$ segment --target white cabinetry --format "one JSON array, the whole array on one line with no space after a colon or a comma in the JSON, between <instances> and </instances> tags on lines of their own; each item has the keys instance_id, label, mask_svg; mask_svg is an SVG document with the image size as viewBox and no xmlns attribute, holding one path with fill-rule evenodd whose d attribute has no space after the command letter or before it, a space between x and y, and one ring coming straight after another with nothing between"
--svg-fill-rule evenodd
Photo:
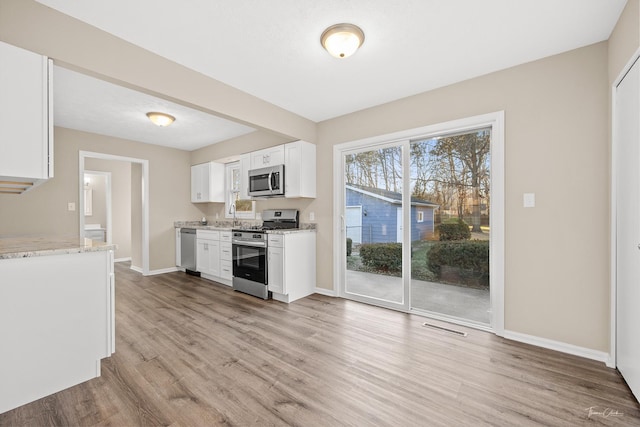
<instances>
[{"instance_id":1,"label":"white cabinetry","mask_svg":"<svg viewBox=\"0 0 640 427\"><path fill-rule=\"evenodd\" d=\"M0 289L0 323L2 327L2 350L0 354L0 413L4 412L93 378L100 376L100 360L111 355L115 350L115 327L113 250L105 251L64 254L7 259L0 259L0 275L2 282Z\"/></svg>"},{"instance_id":2,"label":"white cabinetry","mask_svg":"<svg viewBox=\"0 0 640 427\"><path fill-rule=\"evenodd\" d=\"M284 164L285 162L285 153L283 145L280 145L257 151L251 152L250 155L251 160L250 164L250 168L253 169Z\"/></svg>"},{"instance_id":3,"label":"white cabinetry","mask_svg":"<svg viewBox=\"0 0 640 427\"><path fill-rule=\"evenodd\" d=\"M53 135L52 84L51 80L52 62L45 57L0 41L0 182L0 191L19 193L27 190L53 176Z\"/></svg>"},{"instance_id":4,"label":"white cabinetry","mask_svg":"<svg viewBox=\"0 0 640 427\"><path fill-rule=\"evenodd\" d=\"M225 202L225 167L223 163L209 162L202 164L191 166L191 202L195 203L218 202Z\"/></svg>"},{"instance_id":5,"label":"white cabinetry","mask_svg":"<svg viewBox=\"0 0 640 427\"><path fill-rule=\"evenodd\" d=\"M286 291L284 277L284 235L268 235L268 270L268 287L269 291L281 294L286 294Z\"/></svg>"},{"instance_id":6,"label":"white cabinetry","mask_svg":"<svg viewBox=\"0 0 640 427\"><path fill-rule=\"evenodd\" d=\"M230 230L202 230L198 229L196 232L196 244L197 248L196 255L196 271L201 272L201 277L231 286L232 274L232 243L231 245L232 233Z\"/></svg>"},{"instance_id":7,"label":"white cabinetry","mask_svg":"<svg viewBox=\"0 0 640 427\"><path fill-rule=\"evenodd\" d=\"M316 145L303 141L297 141L284 145L285 155L285 198L316 198Z\"/></svg>"},{"instance_id":8,"label":"white cabinetry","mask_svg":"<svg viewBox=\"0 0 640 427\"><path fill-rule=\"evenodd\" d=\"M314 293L316 284L316 232L295 232L283 234L268 234L268 288L272 293L273 299L284 302L289 303Z\"/></svg>"},{"instance_id":9,"label":"white cabinetry","mask_svg":"<svg viewBox=\"0 0 640 427\"><path fill-rule=\"evenodd\" d=\"M240 166L240 177L239 200L249 200L248 191L249 184L248 177L248 173L251 168L251 156L250 152L245 154L241 155L239 160Z\"/></svg>"},{"instance_id":10,"label":"white cabinetry","mask_svg":"<svg viewBox=\"0 0 640 427\"><path fill-rule=\"evenodd\" d=\"M232 280L232 245L231 241L232 237L232 231L220 231L220 275L223 279Z\"/></svg>"},{"instance_id":11,"label":"white cabinetry","mask_svg":"<svg viewBox=\"0 0 640 427\"><path fill-rule=\"evenodd\" d=\"M200 230L196 230L196 237L197 250L196 257L196 270L204 275L215 276L220 276L220 239L218 231Z\"/></svg>"}]
</instances>

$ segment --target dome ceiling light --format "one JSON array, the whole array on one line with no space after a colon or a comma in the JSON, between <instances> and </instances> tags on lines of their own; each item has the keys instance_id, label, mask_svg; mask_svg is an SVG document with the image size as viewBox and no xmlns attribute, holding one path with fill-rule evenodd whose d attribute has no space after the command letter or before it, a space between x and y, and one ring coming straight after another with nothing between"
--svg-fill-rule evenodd
<instances>
[{"instance_id":1,"label":"dome ceiling light","mask_svg":"<svg viewBox=\"0 0 640 427\"><path fill-rule=\"evenodd\" d=\"M340 23L329 27L321 34L321 44L331 55L337 58L346 58L354 54L364 41L364 33L358 26L347 23Z\"/></svg>"},{"instance_id":2,"label":"dome ceiling light","mask_svg":"<svg viewBox=\"0 0 640 427\"><path fill-rule=\"evenodd\" d=\"M170 125L175 121L175 117L171 116L171 115L159 112L149 112L145 115L156 125L161 127L165 127Z\"/></svg>"}]
</instances>

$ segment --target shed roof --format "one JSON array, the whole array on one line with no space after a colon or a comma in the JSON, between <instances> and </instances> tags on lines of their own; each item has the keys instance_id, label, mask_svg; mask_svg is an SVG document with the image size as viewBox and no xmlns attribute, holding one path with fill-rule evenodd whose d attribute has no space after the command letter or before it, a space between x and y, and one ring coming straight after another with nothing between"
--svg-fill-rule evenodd
<instances>
[{"instance_id":1,"label":"shed roof","mask_svg":"<svg viewBox=\"0 0 640 427\"><path fill-rule=\"evenodd\" d=\"M357 184L346 184L346 188L357 192L395 204L402 204L402 193L392 191L383 189L359 185ZM411 197L411 206L418 206L429 207L435 209L439 207L438 204L422 199L415 197Z\"/></svg>"}]
</instances>

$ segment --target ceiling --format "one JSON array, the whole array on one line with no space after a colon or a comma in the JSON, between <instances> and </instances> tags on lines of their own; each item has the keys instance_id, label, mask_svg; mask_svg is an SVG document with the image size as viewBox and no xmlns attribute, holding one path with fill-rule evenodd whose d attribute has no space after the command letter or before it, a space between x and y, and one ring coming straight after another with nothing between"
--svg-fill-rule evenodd
<instances>
[{"instance_id":1,"label":"ceiling","mask_svg":"<svg viewBox=\"0 0 640 427\"><path fill-rule=\"evenodd\" d=\"M67 0L37 0L42 3L146 49L313 121L318 122L608 39L627 0L452 0L406 0L395 2L384 0L278 0L274 2L255 0L220 1L192 0L181 2L166 0L87 0L71 2ZM251 129L218 119L209 123L209 115L128 90L114 89L108 84L64 70L57 70L56 84L56 124L76 128L79 122L92 128L83 130L109 134L111 130L97 114L107 114L111 121L123 124L120 137L148 142L156 141L189 150L245 133ZM320 35L326 27L339 22L350 22L362 27L366 40L355 56L342 60L331 57L320 45ZM148 126L134 106L140 109L179 107L183 115L169 128L159 129ZM91 97L76 92L91 92Z\"/></svg>"}]
</instances>

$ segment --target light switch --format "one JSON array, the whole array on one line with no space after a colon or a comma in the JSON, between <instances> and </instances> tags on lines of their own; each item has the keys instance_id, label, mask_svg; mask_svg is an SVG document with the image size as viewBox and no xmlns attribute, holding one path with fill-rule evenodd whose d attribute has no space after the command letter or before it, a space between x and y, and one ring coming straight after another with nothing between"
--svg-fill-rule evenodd
<instances>
[{"instance_id":1,"label":"light switch","mask_svg":"<svg viewBox=\"0 0 640 427\"><path fill-rule=\"evenodd\" d=\"M523 196L523 207L527 208L531 208L535 207L535 193L524 193Z\"/></svg>"},{"instance_id":2,"label":"light switch","mask_svg":"<svg viewBox=\"0 0 640 427\"><path fill-rule=\"evenodd\" d=\"M310 212L309 215L309 219L310 221L314 221L315 219L315 212Z\"/></svg>"},{"instance_id":3,"label":"light switch","mask_svg":"<svg viewBox=\"0 0 640 427\"><path fill-rule=\"evenodd\" d=\"M73 202L69 202L68 205L68 211L74 211L76 210L75 203Z\"/></svg>"}]
</instances>

